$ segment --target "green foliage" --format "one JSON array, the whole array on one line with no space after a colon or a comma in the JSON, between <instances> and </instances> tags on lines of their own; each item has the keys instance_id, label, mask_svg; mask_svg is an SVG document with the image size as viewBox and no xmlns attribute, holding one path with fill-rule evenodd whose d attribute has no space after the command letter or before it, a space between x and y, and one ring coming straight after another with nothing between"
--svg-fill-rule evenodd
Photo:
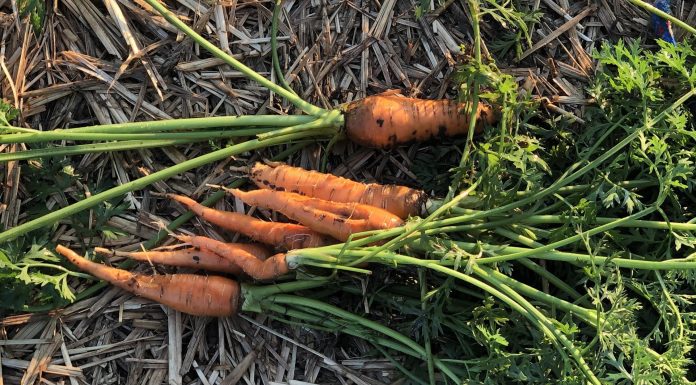
<instances>
[{"instance_id":1,"label":"green foliage","mask_svg":"<svg viewBox=\"0 0 696 385\"><path fill-rule=\"evenodd\" d=\"M15 108L3 99L0 99L0 126L11 126L11 121L15 119L19 116L19 110Z\"/></svg>"},{"instance_id":2,"label":"green foliage","mask_svg":"<svg viewBox=\"0 0 696 385\"><path fill-rule=\"evenodd\" d=\"M588 90L598 103L588 107L585 125L541 115L511 77L501 74L492 64L474 63L463 66L459 73L464 100L476 93L481 100L501 105L502 123L486 129L481 138L465 143L460 167L450 168L450 186L460 186L458 192L477 182L473 197L438 219L466 225L507 222L478 229L438 234L434 224L429 234L416 236L397 252L428 259L425 273L414 274L395 256L382 255L395 270L386 277L374 271L373 286L353 292L369 294L370 316L424 345L431 344L433 356L442 360L467 384L538 383L686 384L693 382L694 300L695 269L663 272L652 268L630 269L617 267L612 261L618 259L654 262L684 258L694 259L696 242L693 232L646 226L614 227L590 236L577 236L602 224L601 218L624 218L637 212L646 215L642 219L654 223L692 222L696 215L693 204L696 121L683 96L693 92L696 55L688 44L676 46L661 44L657 51L647 51L636 41L605 44L594 54L600 69ZM561 242L555 249L587 257L590 262L537 261L541 252L530 255L536 266L517 257L503 263L483 264L484 259L498 256L508 245L538 247ZM445 183L427 171L453 164L456 145L427 150L428 156L412 168L425 185L443 192ZM487 290L453 274L431 269L430 265L448 266L472 279L489 286ZM408 362L412 374L424 380L428 378L424 362ZM504 275L505 280L484 274L483 267ZM475 245L465 250L449 240L462 241ZM547 191L559 182L570 189ZM554 217L527 223L530 216ZM554 330L551 334L543 332L540 325ZM422 284L428 294L421 300ZM527 313L528 305L537 313Z\"/></svg>"},{"instance_id":3,"label":"green foliage","mask_svg":"<svg viewBox=\"0 0 696 385\"><path fill-rule=\"evenodd\" d=\"M40 34L42 32L46 11L46 1L42 0L17 0L17 5L20 17L23 18L28 16L30 22L36 34Z\"/></svg>"},{"instance_id":4,"label":"green foliage","mask_svg":"<svg viewBox=\"0 0 696 385\"><path fill-rule=\"evenodd\" d=\"M543 14L539 11L533 11L530 9L521 9L519 2L510 0L503 1L497 0L487 0L479 2L481 8L480 12L481 16L484 20L489 19L493 22L495 32L488 47L500 57L506 56L509 52L514 50L515 56L518 59L524 51L524 45L532 46L532 42L530 30L533 25L538 22Z\"/></svg>"},{"instance_id":5,"label":"green foliage","mask_svg":"<svg viewBox=\"0 0 696 385\"><path fill-rule=\"evenodd\" d=\"M41 229L0 245L0 288L6 288L0 296L0 308L22 311L35 306L43 306L49 304L54 307L68 304L75 299L75 294L68 283L71 276L88 277L68 269L63 259L56 256L52 251L55 245L50 241L51 232ZM56 201L67 203L86 199L85 190L73 189L77 185L86 184L90 193L95 194L109 187L110 181L104 181L100 186L86 182L74 170L67 159L50 157L33 160L22 166L25 188L34 194L29 206L24 208L24 212L31 217L41 216L54 210L48 203L55 197L61 197ZM111 238L124 232L111 227L106 224L112 217L123 213L129 206L124 202L111 202L107 201L96 207L90 212L84 211L72 216L70 223L78 239L90 239Z\"/></svg>"}]
</instances>

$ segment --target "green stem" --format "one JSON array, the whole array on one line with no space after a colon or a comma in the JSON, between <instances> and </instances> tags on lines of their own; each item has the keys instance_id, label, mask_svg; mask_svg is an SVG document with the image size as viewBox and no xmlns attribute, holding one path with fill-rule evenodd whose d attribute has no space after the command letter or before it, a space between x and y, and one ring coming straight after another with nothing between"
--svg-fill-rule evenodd
<instances>
[{"instance_id":1,"label":"green stem","mask_svg":"<svg viewBox=\"0 0 696 385\"><path fill-rule=\"evenodd\" d=\"M583 320L594 327L596 327L598 322L598 315L596 310L588 309L561 299L543 292L542 291L527 285L492 269L483 266L479 267L497 279L517 292L526 296L547 304L558 308L572 314L575 314ZM602 321L600 316L600 322Z\"/></svg>"},{"instance_id":2,"label":"green stem","mask_svg":"<svg viewBox=\"0 0 696 385\"><path fill-rule=\"evenodd\" d=\"M640 0L628 0L633 4L661 17L664 19L668 20L692 34L696 36L696 28L677 18L661 10L650 4Z\"/></svg>"},{"instance_id":3,"label":"green stem","mask_svg":"<svg viewBox=\"0 0 696 385\"><path fill-rule=\"evenodd\" d=\"M17 137L20 135L0 135L0 143L32 143L52 141L101 141L124 140L186 140L190 141L249 136L253 136L275 130L272 128L252 128L248 129L224 130L183 132L178 132L128 133L80 133L67 132L59 130L45 132L41 134L29 134L22 138Z\"/></svg>"},{"instance_id":4,"label":"green stem","mask_svg":"<svg viewBox=\"0 0 696 385\"><path fill-rule=\"evenodd\" d=\"M28 128L18 127L14 126L10 126L0 125L0 131L5 131L23 133L31 133L42 132L39 130Z\"/></svg>"},{"instance_id":5,"label":"green stem","mask_svg":"<svg viewBox=\"0 0 696 385\"><path fill-rule=\"evenodd\" d=\"M532 195L511 203L479 213L470 215L465 215L453 218L449 218L443 221L447 224L455 224L509 211L540 200L554 193L561 188L576 180L586 173L595 168L608 159L613 156L655 124L663 119L673 110L684 103L696 94L696 88L686 93L652 120L646 122L643 126L636 129L613 147L606 151L584 166L568 175L562 176L548 187ZM620 125L625 117L608 129L605 135ZM571 170L577 167L587 159L583 159L571 167ZM604 139L600 138L597 142L601 142Z\"/></svg>"},{"instance_id":6,"label":"green stem","mask_svg":"<svg viewBox=\"0 0 696 385\"><path fill-rule=\"evenodd\" d=\"M241 284L242 302L241 307L242 311L253 311L260 312L261 308L261 302L269 297L283 293L287 293L317 288L325 285L331 280L324 278L310 280L301 280L272 285L260 286L251 285L243 283Z\"/></svg>"},{"instance_id":7,"label":"green stem","mask_svg":"<svg viewBox=\"0 0 696 385\"><path fill-rule=\"evenodd\" d=\"M426 317L421 328L423 334L425 353L429 381L430 385L436 385L435 378L434 365L432 353L430 330L431 326L429 317ZM427 280L424 269L419 269L418 274L418 279L420 287L420 306L422 314L427 314Z\"/></svg>"},{"instance_id":8,"label":"green stem","mask_svg":"<svg viewBox=\"0 0 696 385\"><path fill-rule=\"evenodd\" d=\"M630 220L620 224L618 227L644 228L666 230L689 231L696 231L696 223L670 222L642 220ZM570 216L552 215L533 215L521 219L520 222L531 225L540 224L548 224L567 223L571 221L579 221L580 218ZM607 224L618 220L620 218L600 217L596 217L593 221L594 224Z\"/></svg>"},{"instance_id":9,"label":"green stem","mask_svg":"<svg viewBox=\"0 0 696 385\"><path fill-rule=\"evenodd\" d=\"M276 127L284 127L306 123L314 121L317 117L302 115L247 115L243 116L228 116L197 118L187 118L137 122L97 125L47 131L35 131L25 134L12 134L18 137L46 134L52 132L67 132L74 133L81 132L104 133L148 133L160 131L194 130L225 127L251 127L255 126Z\"/></svg>"},{"instance_id":10,"label":"green stem","mask_svg":"<svg viewBox=\"0 0 696 385\"><path fill-rule=\"evenodd\" d=\"M294 105L309 115L319 116L325 113L326 111L305 101L295 94L272 82L237 60L213 44L208 41L184 23L174 14L170 11L160 2L156 0L144 0L156 10L169 22L188 36L198 44L215 56L222 60L229 65L241 72L250 79L257 82L271 91L285 98Z\"/></svg>"},{"instance_id":11,"label":"green stem","mask_svg":"<svg viewBox=\"0 0 696 385\"><path fill-rule=\"evenodd\" d=\"M279 129L268 132L258 134L258 140L265 140L290 133L294 133L302 131L311 131L319 128L332 127L339 127L343 126L344 118L343 114L338 110L332 110L313 121L297 125Z\"/></svg>"},{"instance_id":12,"label":"green stem","mask_svg":"<svg viewBox=\"0 0 696 385\"><path fill-rule=\"evenodd\" d=\"M371 254L364 257L352 263L354 265L362 263L369 259L377 253L384 250L389 250L395 247L400 242L421 229L455 205L461 200L468 196L470 192L474 190L479 183L475 183L462 192L456 197L447 202L440 207L427 217L412 227L406 226L401 234L378 248ZM350 242L346 242L346 247L350 247Z\"/></svg>"},{"instance_id":13,"label":"green stem","mask_svg":"<svg viewBox=\"0 0 696 385\"><path fill-rule=\"evenodd\" d=\"M423 267L440 272L461 280L475 286L499 299L529 320L533 324L537 326L550 340L557 344L557 340L556 336L551 329L521 305L515 300L508 295L488 284L471 276L438 264L437 261L420 260L420 259L402 255L391 254L386 262L404 263ZM564 354L561 349L559 353Z\"/></svg>"},{"instance_id":14,"label":"green stem","mask_svg":"<svg viewBox=\"0 0 696 385\"><path fill-rule=\"evenodd\" d=\"M330 317L320 317L315 314L307 312L306 308L302 310L295 308L283 306L266 300L262 304L262 311L271 311L303 321L301 326L306 327L308 326L316 329L334 333L339 332L345 333L372 342L415 358L422 358L420 354L399 343L392 340L376 336L372 333L367 333L354 325L348 323L340 324Z\"/></svg>"},{"instance_id":15,"label":"green stem","mask_svg":"<svg viewBox=\"0 0 696 385\"><path fill-rule=\"evenodd\" d=\"M480 244L456 241L448 241L442 240L443 245L453 244L449 247L458 247L468 252L474 252L482 247L484 254L494 255L494 257L484 257L476 259L476 263L480 265L485 264L498 263L508 255L524 253L534 255L530 258L566 262L574 264L578 263L587 264L612 264L618 267L623 268L647 270L691 270L696 269L696 260L677 259L660 261L635 260L623 258L616 258L558 251L549 251L537 253L531 252L534 249L502 245ZM430 247L421 243L416 243L412 245L422 250L430 250ZM441 264L452 264L452 262L442 261Z\"/></svg>"},{"instance_id":16,"label":"green stem","mask_svg":"<svg viewBox=\"0 0 696 385\"><path fill-rule=\"evenodd\" d=\"M344 319L380 333L394 340L417 353L422 360L426 358L424 348L406 336L379 323L369 320L347 311L320 301L312 299L284 294L277 294L267 298L267 301L280 304L289 304L301 307L316 309L332 316ZM447 367L438 359L434 359L435 364L444 374L457 383L461 383L461 380Z\"/></svg>"},{"instance_id":17,"label":"green stem","mask_svg":"<svg viewBox=\"0 0 696 385\"><path fill-rule=\"evenodd\" d=\"M190 143L190 140L148 140L144 141L126 141L67 146L45 148L14 152L0 153L0 163L5 162L56 156L74 155L91 153L95 153L119 151L149 148L173 146L179 144Z\"/></svg>"},{"instance_id":18,"label":"green stem","mask_svg":"<svg viewBox=\"0 0 696 385\"><path fill-rule=\"evenodd\" d=\"M286 81L284 74L281 68L277 48L277 40L278 26L280 13L282 9L281 0L276 0L275 3L272 17L271 30L271 48L272 62L277 79L281 86L296 95L297 95L292 89Z\"/></svg>"},{"instance_id":19,"label":"green stem","mask_svg":"<svg viewBox=\"0 0 696 385\"><path fill-rule=\"evenodd\" d=\"M516 301L526 310L536 318L539 322L547 327L561 343L574 359L579 368L584 374L588 381L593 384L600 385L600 381L592 371L582 356L581 352L573 344L549 319L525 299L509 286L502 282L494 275L490 269L483 267L473 266L474 273L492 283L493 285ZM519 285L516 288L521 289Z\"/></svg>"},{"instance_id":20,"label":"green stem","mask_svg":"<svg viewBox=\"0 0 696 385\"><path fill-rule=\"evenodd\" d=\"M56 223L60 220L83 210L88 209L104 201L115 198L129 192L141 189L155 182L163 180L188 170L241 153L269 146L286 143L293 140L321 135L334 134L334 130L312 132L302 132L272 139L261 141L255 139L199 156L176 165L100 193L20 225L0 233L0 243L13 239L30 231Z\"/></svg>"}]
</instances>

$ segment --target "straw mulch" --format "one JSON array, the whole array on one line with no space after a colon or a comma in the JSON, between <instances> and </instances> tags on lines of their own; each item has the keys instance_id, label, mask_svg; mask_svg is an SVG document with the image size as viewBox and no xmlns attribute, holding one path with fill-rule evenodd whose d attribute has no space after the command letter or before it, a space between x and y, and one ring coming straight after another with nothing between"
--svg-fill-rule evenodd
<instances>
[{"instance_id":1,"label":"straw mulch","mask_svg":"<svg viewBox=\"0 0 696 385\"><path fill-rule=\"evenodd\" d=\"M51 314L15 315L0 319L0 384L202 384L400 384L404 381L390 361L376 358L362 340L275 323L266 316L253 314L227 319L209 319L186 316L110 287L97 296ZM141 0L64 0L48 3L44 32L38 37L16 16L15 1L0 0L0 95L22 111L19 124L41 129L173 118L266 113L293 113L288 104L209 55L159 17ZM354 1L285 0L279 32L279 52L285 78L301 96L325 108L393 88L424 98L454 97L456 64L466 59L459 46L469 47L471 40L470 16L463 0L437 2L423 18L416 19L414 0ZM525 90L545 101L546 114L582 121L584 104L590 103L584 89L594 69L590 53L602 39L614 40L622 36L647 36L649 15L623 1L528 0L519 3L544 14L533 27L533 46L525 46L519 62L508 55L499 62L504 71L516 75ZM275 80L271 65L269 39L272 2L236 0L210 2L179 0L165 2L189 25L263 75ZM210 150L207 143L175 147L73 157L75 172L97 184L105 178L124 183ZM387 153L342 144L334 148L329 168L333 173L358 179L418 185L410 166L425 146L409 146ZM108 219L105 224L121 233L116 238L98 237L79 241L124 250L134 250L184 209L141 191L126 196L131 210ZM154 184L154 191L181 193L196 197L205 195L207 184L227 184L236 177L229 167L270 155L264 150ZM1 225L6 229L26 220L33 199L23 187L21 170L15 162L1 165L3 173ZM295 165L317 168L326 146L317 144L306 147L289 160ZM237 238L194 219L185 229L232 242ZM672 1L677 17L696 25L696 5L686 0ZM75 245L77 233L66 220L52 233L55 241ZM503 28L487 18L482 28L486 44L492 42ZM48 206L61 207L66 203L64 195L55 193ZM25 145L2 145L2 151L18 151ZM217 208L234 209L234 202L220 202ZM89 189L85 184L64 191L69 195L76 189ZM142 271L153 272L152 266L139 266Z\"/></svg>"}]
</instances>

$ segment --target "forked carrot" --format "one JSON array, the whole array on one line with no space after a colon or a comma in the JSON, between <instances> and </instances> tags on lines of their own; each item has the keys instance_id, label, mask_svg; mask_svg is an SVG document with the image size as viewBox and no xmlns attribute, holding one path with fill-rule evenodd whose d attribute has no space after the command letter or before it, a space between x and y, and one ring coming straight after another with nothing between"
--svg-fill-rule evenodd
<instances>
[{"instance_id":1,"label":"forked carrot","mask_svg":"<svg viewBox=\"0 0 696 385\"><path fill-rule=\"evenodd\" d=\"M285 250L318 247L334 243L329 237L311 230L305 226L296 224L272 222L263 221L244 214L213 209L202 205L190 198L174 194L165 194L166 197L182 204L194 213L206 221L231 231L240 233L256 241L277 247Z\"/></svg>"},{"instance_id":2,"label":"forked carrot","mask_svg":"<svg viewBox=\"0 0 696 385\"><path fill-rule=\"evenodd\" d=\"M285 254L277 254L263 260L256 257L251 253L241 249L234 244L222 242L209 238L201 236L191 236L177 235L176 238L183 242L189 243L194 246L206 249L232 261L251 277L258 280L267 280L276 278L288 273L289 269L285 260Z\"/></svg>"},{"instance_id":3,"label":"forked carrot","mask_svg":"<svg viewBox=\"0 0 696 385\"><path fill-rule=\"evenodd\" d=\"M168 306L176 310L192 315L217 317L234 315L237 311L240 301L240 286L236 281L216 276L204 276L189 274L179 274L148 276L127 271L92 262L80 256L72 250L59 244L56 251L82 270L96 277L134 294Z\"/></svg>"},{"instance_id":4,"label":"forked carrot","mask_svg":"<svg viewBox=\"0 0 696 385\"><path fill-rule=\"evenodd\" d=\"M349 139L364 146L376 148L390 148L400 144L411 142L425 141L437 138L443 139L449 137L466 134L470 128L470 120L467 105L451 100L427 100L396 96L393 92L368 97L349 103L344 107L345 129ZM485 124L494 124L499 118L498 113L489 106L479 102L476 113L477 119L474 129L478 132L482 130Z\"/></svg>"},{"instance_id":5,"label":"forked carrot","mask_svg":"<svg viewBox=\"0 0 696 385\"><path fill-rule=\"evenodd\" d=\"M290 192L334 202L350 203L355 202L377 207L384 209L403 219L421 214L428 195L423 191L396 185L383 185L375 183L367 184L336 176L303 169L286 165L268 165L258 162L249 170L250 177L258 187Z\"/></svg>"},{"instance_id":6,"label":"forked carrot","mask_svg":"<svg viewBox=\"0 0 696 385\"><path fill-rule=\"evenodd\" d=\"M345 203L331 202L315 198L306 197L298 194L264 189L245 192L237 189L226 190L249 205L258 206L277 211L289 218L299 222L315 231L330 235L338 240L345 241L353 234L366 231L391 228L400 226L404 223L400 218L385 210L375 207L357 203Z\"/></svg>"},{"instance_id":7,"label":"forked carrot","mask_svg":"<svg viewBox=\"0 0 696 385\"><path fill-rule=\"evenodd\" d=\"M140 261L173 266L194 268L220 272L230 273L238 276L243 271L240 267L232 261L205 249L194 247L189 247L175 250L161 251L157 250L153 251L131 252L115 251L103 248L97 247L93 250L99 254L110 256L118 256Z\"/></svg>"}]
</instances>

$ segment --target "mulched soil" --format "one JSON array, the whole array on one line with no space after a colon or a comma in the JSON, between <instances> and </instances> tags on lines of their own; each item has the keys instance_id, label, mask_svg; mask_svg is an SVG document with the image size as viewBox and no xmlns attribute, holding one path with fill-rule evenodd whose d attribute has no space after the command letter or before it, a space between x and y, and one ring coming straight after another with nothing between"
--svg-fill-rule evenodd
<instances>
[{"instance_id":1,"label":"mulched soil","mask_svg":"<svg viewBox=\"0 0 696 385\"><path fill-rule=\"evenodd\" d=\"M265 315L247 314L225 319L193 318L111 288L52 314L19 314L0 319L0 384L144 384L396 384L404 381L390 361L376 357L365 341L276 322ZM162 119L222 115L295 113L290 105L203 51L152 11L143 0L65 0L49 2L44 32L38 36L16 16L10 0L0 0L0 96L23 111L18 125L42 129ZM279 54L285 78L303 98L325 108L391 89L400 88L404 94L425 98L456 97L456 65L467 60L472 31L466 2L450 0L433 5L423 18L416 18L414 0L353 1L285 0L279 30ZM533 45L523 44L518 61L512 53L496 57L503 71L515 75L525 91L542 100L546 117L582 122L584 106L592 102L584 91L595 68L590 53L604 40L614 41L622 37L650 37L648 14L624 1L521 0L522 6L542 13L531 29ZM187 24L261 74L274 80L278 76L272 71L269 36L273 2L236 0L209 2L181 0L166 2ZM97 153L73 157L71 165L84 183L51 195L48 208L65 206L76 191L86 191L105 183L124 183L206 152L219 143L207 143L115 153ZM85 240L69 221L62 222L53 234L53 240L78 247L82 243L133 251L185 209L139 190L125 198L130 208L103 223L118 233L114 238L101 234ZM387 153L340 143L331 148L327 170L354 179L423 186L413 166L433 149L426 145L411 145ZM227 184L240 176L235 168L282 151L285 147L243 155L153 184L152 190L204 197L210 184ZM17 161L0 165L3 179L0 224L7 229L27 220L34 198L24 186L26 180ZM310 143L287 161L297 166L318 169L327 150L326 143ZM485 54L497 52L505 27L486 17L482 26ZM235 242L237 237L194 219L181 230ZM676 17L696 25L696 3L678 0L672 2ZM3 144L0 148L5 153L27 149L25 144ZM239 202L219 202L216 207L233 211ZM155 267L142 265L137 269L151 273Z\"/></svg>"}]
</instances>

